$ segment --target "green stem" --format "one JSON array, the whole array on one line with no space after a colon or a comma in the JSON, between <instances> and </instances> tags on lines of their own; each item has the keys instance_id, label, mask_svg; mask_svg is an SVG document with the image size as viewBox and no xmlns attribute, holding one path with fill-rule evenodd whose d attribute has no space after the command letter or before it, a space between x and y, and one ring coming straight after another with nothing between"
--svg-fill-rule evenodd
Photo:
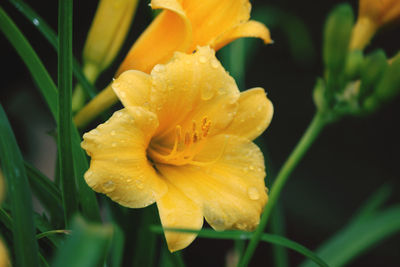
<instances>
[{"instance_id":1,"label":"green stem","mask_svg":"<svg viewBox=\"0 0 400 267\"><path fill-rule=\"evenodd\" d=\"M273 209L276 204L282 190L288 179L293 171L317 137L326 124L327 122L324 114L317 112L312 121L293 151L282 167L275 180L272 186L268 202L263 212L259 225L254 233L244 254L238 266L243 267L247 266L250 261L259 242L266 226L269 218Z\"/></svg>"}]
</instances>

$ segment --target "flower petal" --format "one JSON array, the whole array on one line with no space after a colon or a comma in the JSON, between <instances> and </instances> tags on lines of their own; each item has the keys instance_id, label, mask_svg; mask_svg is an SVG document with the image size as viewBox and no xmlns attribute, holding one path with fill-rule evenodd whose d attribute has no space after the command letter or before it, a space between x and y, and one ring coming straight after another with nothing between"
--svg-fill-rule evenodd
<instances>
[{"instance_id":1,"label":"flower petal","mask_svg":"<svg viewBox=\"0 0 400 267\"><path fill-rule=\"evenodd\" d=\"M267 200L267 196L264 181L265 174L264 169L264 161L263 156L258 147L247 139L228 135L217 135L208 140L206 146L201 153L194 159L198 161L210 162L216 158L223 151L222 155L215 163L201 167L197 166L188 165L177 167L160 164L157 164L157 168L163 176L197 204L202 207L204 215L208 223L216 230L230 229L251 230L255 228L258 224L262 210Z\"/></svg>"},{"instance_id":2,"label":"flower petal","mask_svg":"<svg viewBox=\"0 0 400 267\"><path fill-rule=\"evenodd\" d=\"M109 120L83 136L84 140L81 145L86 151L91 158L90 168L85 174L85 179L89 186L98 192L106 194L114 201L124 206L135 208L144 207L153 203L165 193L167 189L165 182L157 175L153 167L146 158L146 150L152 134L155 130L158 124L157 118L154 114L140 107L132 107L115 112Z\"/></svg>"},{"instance_id":3,"label":"flower petal","mask_svg":"<svg viewBox=\"0 0 400 267\"><path fill-rule=\"evenodd\" d=\"M116 76L117 78L123 71L135 69L146 72L150 72L154 65L165 62L171 57L174 51L186 51L189 47L192 41L192 33L191 24L181 6L180 1L174 0L152 0L151 5L152 9L164 9L146 29L137 40L132 47L117 71Z\"/></svg>"},{"instance_id":4,"label":"flower petal","mask_svg":"<svg viewBox=\"0 0 400 267\"><path fill-rule=\"evenodd\" d=\"M153 84L150 102L152 109L157 115L159 119L160 125L156 133L156 138L160 138L174 130L176 125L180 124L183 129L192 127L193 120L199 122L206 116L211 122L211 127L210 134L216 133L225 128L232 120L236 112L238 99L240 94L234 79L227 73L216 58L214 50L207 47L199 47L196 53L189 55L177 52L171 60L165 65L157 65L151 73Z\"/></svg>"},{"instance_id":5,"label":"flower petal","mask_svg":"<svg viewBox=\"0 0 400 267\"><path fill-rule=\"evenodd\" d=\"M233 28L232 28L218 36L210 45L216 50L218 50L224 46L237 39L244 37L248 37L259 38L263 40L266 45L272 43L272 42L268 28L263 24L259 22L251 20L240 24Z\"/></svg>"},{"instance_id":6,"label":"flower petal","mask_svg":"<svg viewBox=\"0 0 400 267\"><path fill-rule=\"evenodd\" d=\"M188 52L193 51L197 45L202 46L210 44L216 37L245 21L249 20L250 16L251 5L248 0L221 0L217 1L213 0L204 0L200 1L183 1L183 7L192 24L193 34L193 44L191 48Z\"/></svg>"},{"instance_id":7,"label":"flower petal","mask_svg":"<svg viewBox=\"0 0 400 267\"><path fill-rule=\"evenodd\" d=\"M112 83L112 87L114 91L122 103L125 107L136 106L140 106L144 107L149 104L150 94L152 83L151 76L143 72L135 70L128 70L123 73Z\"/></svg>"},{"instance_id":8,"label":"flower petal","mask_svg":"<svg viewBox=\"0 0 400 267\"><path fill-rule=\"evenodd\" d=\"M198 230L202 229L203 221L203 215L201 208L188 198L178 189L168 182L168 191L162 198L157 201L157 205L161 221L164 228L174 228ZM185 248L196 238L197 234L182 233L170 231L165 231L165 236L169 250L172 252Z\"/></svg>"},{"instance_id":9,"label":"flower petal","mask_svg":"<svg viewBox=\"0 0 400 267\"><path fill-rule=\"evenodd\" d=\"M260 88L253 88L241 93L239 100L239 107L236 115L232 122L224 131L224 133L235 135L247 138L250 140L253 140L261 134L263 133L270 123L272 118L273 112L273 106L270 100L266 96L264 89Z\"/></svg>"}]
</instances>

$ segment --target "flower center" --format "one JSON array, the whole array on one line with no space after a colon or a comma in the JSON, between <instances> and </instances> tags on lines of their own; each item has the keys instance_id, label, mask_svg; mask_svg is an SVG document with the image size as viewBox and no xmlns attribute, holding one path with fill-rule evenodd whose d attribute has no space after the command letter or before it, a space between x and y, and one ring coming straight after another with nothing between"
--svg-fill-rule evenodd
<instances>
[{"instance_id":1,"label":"flower center","mask_svg":"<svg viewBox=\"0 0 400 267\"><path fill-rule=\"evenodd\" d=\"M203 148L211 127L211 121L207 117L203 117L199 126L197 124L193 119L191 127L184 132L181 125L176 125L174 143L172 148L167 148L157 143L153 142L150 145L148 151L148 156L155 162L180 166L188 164L202 166L215 162L215 160L208 162L200 162L193 159Z\"/></svg>"}]
</instances>

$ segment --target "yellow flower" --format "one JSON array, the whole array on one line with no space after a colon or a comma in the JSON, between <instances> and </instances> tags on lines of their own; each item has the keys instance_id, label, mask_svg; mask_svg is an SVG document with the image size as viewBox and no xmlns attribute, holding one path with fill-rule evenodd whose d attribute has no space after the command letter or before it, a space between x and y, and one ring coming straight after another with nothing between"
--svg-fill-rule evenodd
<instances>
[{"instance_id":1,"label":"yellow flower","mask_svg":"<svg viewBox=\"0 0 400 267\"><path fill-rule=\"evenodd\" d=\"M354 28L353 33L352 40L350 46L353 49L362 49L369 43L371 39L378 29L386 24L394 22L400 20L400 0L359 0L359 14L357 22Z\"/></svg>"},{"instance_id":2,"label":"yellow flower","mask_svg":"<svg viewBox=\"0 0 400 267\"><path fill-rule=\"evenodd\" d=\"M240 93L234 80L227 73L215 57L215 52L208 47L199 47L196 53L190 55L176 52L171 60L165 65L156 65L150 75L136 70L126 71L111 85L125 107L118 111L105 123L84 135L82 145L91 158L90 168L85 175L86 183L96 191L107 194L112 200L126 207L141 208L156 202L163 227L201 229L204 217L215 230L231 229L252 230L259 222L260 215L267 200L263 154L252 141L266 129L272 117L273 108L263 89L256 88ZM165 234L169 249L175 251L186 247L195 239L195 234L167 232Z\"/></svg>"},{"instance_id":3,"label":"yellow flower","mask_svg":"<svg viewBox=\"0 0 400 267\"><path fill-rule=\"evenodd\" d=\"M192 0L151 0L151 7L154 9L162 9L164 10L151 24L142 34L132 47L124 60L118 70L116 76L127 70L134 69L149 72L155 64L163 63L170 59L174 51L180 51L190 53L195 50L196 46L200 46L209 45L216 50L222 47L228 43L240 37L255 37L262 38L266 44L271 42L268 29L261 23L254 21L249 21L250 17L251 5L248 0L204 0L200 2Z\"/></svg>"},{"instance_id":4,"label":"yellow flower","mask_svg":"<svg viewBox=\"0 0 400 267\"><path fill-rule=\"evenodd\" d=\"M87 79L92 83L94 83L101 72L109 66L119 51L124 41L128 31L137 6L138 0L101 0L98 5L97 10L88 34L83 51L83 71ZM73 111L77 111L83 106L85 99L85 95L81 86L79 84L74 91L72 102L72 107Z\"/></svg>"},{"instance_id":5,"label":"yellow flower","mask_svg":"<svg viewBox=\"0 0 400 267\"><path fill-rule=\"evenodd\" d=\"M116 73L116 77L126 70L139 70L148 73L157 64L167 62L172 56L175 51L190 53L198 46L210 45L213 49L217 50L236 39L243 37L257 37L263 39L266 44L271 42L269 31L263 24L250 20L251 5L248 0L204 0L200 2L192 0L151 0L152 9L164 9L141 35L132 47ZM110 85L76 115L74 119L78 127L83 126L93 118L116 102L117 98Z\"/></svg>"}]
</instances>

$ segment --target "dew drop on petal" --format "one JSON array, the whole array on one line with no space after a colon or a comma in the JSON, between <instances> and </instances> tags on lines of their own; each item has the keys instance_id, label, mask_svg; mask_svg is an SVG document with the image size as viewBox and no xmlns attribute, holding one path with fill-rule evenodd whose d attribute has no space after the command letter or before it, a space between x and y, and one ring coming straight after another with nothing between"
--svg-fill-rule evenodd
<instances>
[{"instance_id":1,"label":"dew drop on petal","mask_svg":"<svg viewBox=\"0 0 400 267\"><path fill-rule=\"evenodd\" d=\"M253 187L249 187L251 188L248 188L248 197L252 200L258 200L260 197L259 190L258 192L257 188Z\"/></svg>"},{"instance_id":2,"label":"dew drop on petal","mask_svg":"<svg viewBox=\"0 0 400 267\"><path fill-rule=\"evenodd\" d=\"M216 59L212 59L211 62L211 66L216 69L217 67L218 69L219 64L217 60Z\"/></svg>"},{"instance_id":3,"label":"dew drop on petal","mask_svg":"<svg viewBox=\"0 0 400 267\"><path fill-rule=\"evenodd\" d=\"M110 134L112 135L110 136L115 136L116 135L116 131L114 130L112 130Z\"/></svg>"},{"instance_id":4,"label":"dew drop on petal","mask_svg":"<svg viewBox=\"0 0 400 267\"><path fill-rule=\"evenodd\" d=\"M142 181L138 180L135 181L137 187L139 188L137 189L143 189L144 187L144 185Z\"/></svg>"},{"instance_id":5,"label":"dew drop on petal","mask_svg":"<svg viewBox=\"0 0 400 267\"><path fill-rule=\"evenodd\" d=\"M207 62L207 58L204 56L200 56L199 58L199 62L202 63L206 63Z\"/></svg>"},{"instance_id":6,"label":"dew drop on petal","mask_svg":"<svg viewBox=\"0 0 400 267\"><path fill-rule=\"evenodd\" d=\"M106 181L108 182L104 182L102 185L102 189L103 187L104 192L106 192L106 193L114 191L116 186L115 187L115 183L112 181Z\"/></svg>"},{"instance_id":7,"label":"dew drop on petal","mask_svg":"<svg viewBox=\"0 0 400 267\"><path fill-rule=\"evenodd\" d=\"M114 141L111 145L112 147L116 147L117 145Z\"/></svg>"},{"instance_id":8,"label":"dew drop on petal","mask_svg":"<svg viewBox=\"0 0 400 267\"><path fill-rule=\"evenodd\" d=\"M201 94L201 98L204 100L208 100L212 98L214 94L214 91L212 87L210 86L206 86L202 88Z\"/></svg>"},{"instance_id":9,"label":"dew drop on petal","mask_svg":"<svg viewBox=\"0 0 400 267\"><path fill-rule=\"evenodd\" d=\"M153 70L157 72L160 72L164 70L165 68L165 66L160 64L158 64L154 66Z\"/></svg>"}]
</instances>

